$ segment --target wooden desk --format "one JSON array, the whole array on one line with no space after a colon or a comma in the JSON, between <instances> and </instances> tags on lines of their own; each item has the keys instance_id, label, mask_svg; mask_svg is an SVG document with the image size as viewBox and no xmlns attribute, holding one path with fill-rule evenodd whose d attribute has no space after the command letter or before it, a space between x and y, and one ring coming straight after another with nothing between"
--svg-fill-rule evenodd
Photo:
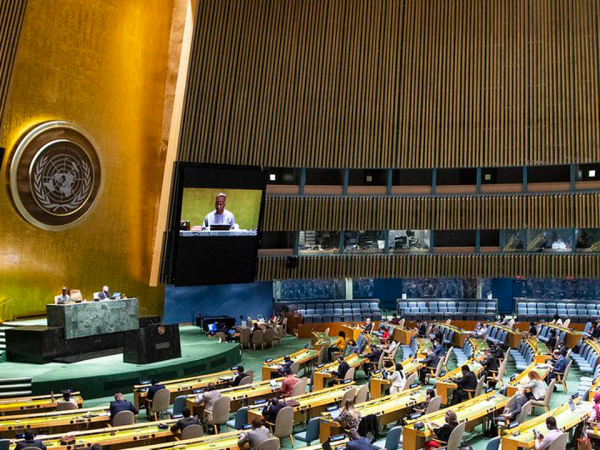
<instances>
[{"instance_id":1,"label":"wooden desk","mask_svg":"<svg viewBox=\"0 0 600 450\"><path fill-rule=\"evenodd\" d=\"M339 364L337 361L325 365L321 368L314 371L313 376L313 391L324 389L327 385L329 379L333 377L332 371L338 371ZM356 369L369 359L367 358L363 358L356 354L352 354L344 358L351 368L355 368Z\"/></svg>"},{"instance_id":2,"label":"wooden desk","mask_svg":"<svg viewBox=\"0 0 600 450\"><path fill-rule=\"evenodd\" d=\"M449 372L438 380L437 381L434 387L436 391L442 398L442 404L447 405L448 403L451 392L456 389L457 385L451 380L462 376L461 366ZM472 371L479 377L483 370L483 366L475 360L471 359L466 363Z\"/></svg>"},{"instance_id":3,"label":"wooden desk","mask_svg":"<svg viewBox=\"0 0 600 450\"><path fill-rule=\"evenodd\" d=\"M557 339L561 332L565 332L565 345L569 348L574 348L578 341L584 337L585 337L585 333L581 331L569 330L571 329L565 327L550 323L544 323L542 324L548 327L557 330Z\"/></svg>"},{"instance_id":4,"label":"wooden desk","mask_svg":"<svg viewBox=\"0 0 600 450\"><path fill-rule=\"evenodd\" d=\"M279 395L281 388L281 379L275 379L271 380L266 380L246 385L220 389L222 396L226 396L231 398L231 411L235 411L241 407L246 406L258 400L272 398ZM197 395L191 393L186 400L186 406L196 415L202 417L203 411L203 407L195 403Z\"/></svg>"},{"instance_id":5,"label":"wooden desk","mask_svg":"<svg viewBox=\"0 0 600 450\"><path fill-rule=\"evenodd\" d=\"M183 441L177 440L164 443L147 446L143 449L153 450L177 448L179 450L183 449L206 450L239 450L238 441L244 430L236 430L231 432L216 434L218 435L209 435L198 438L191 439Z\"/></svg>"},{"instance_id":6,"label":"wooden desk","mask_svg":"<svg viewBox=\"0 0 600 450\"><path fill-rule=\"evenodd\" d=\"M13 438L17 435L28 429L35 429L38 434L51 434L84 429L93 429L106 427L110 419L108 408L102 407L83 409L55 412L32 414L6 416L0 419L0 435L6 438Z\"/></svg>"},{"instance_id":7,"label":"wooden desk","mask_svg":"<svg viewBox=\"0 0 600 450\"><path fill-rule=\"evenodd\" d=\"M542 380L545 379L550 370L550 366L547 364L532 362L527 368L526 370L517 375L517 377L512 381L508 383L507 388L507 393L506 395L510 397L517 393L518 388L530 381L528 374L533 371L537 372L540 376Z\"/></svg>"},{"instance_id":8,"label":"wooden desk","mask_svg":"<svg viewBox=\"0 0 600 450\"><path fill-rule=\"evenodd\" d=\"M469 337L469 333L461 328L453 325L449 325L445 323L437 323L436 325L441 328L443 328L454 331L451 343L454 347L462 348L465 342Z\"/></svg>"},{"instance_id":9,"label":"wooden desk","mask_svg":"<svg viewBox=\"0 0 600 450\"><path fill-rule=\"evenodd\" d=\"M445 423L445 413L450 410L454 411L457 415L459 423L466 422L466 430L470 430L481 423L489 419L491 415L503 409L509 401L508 397L499 394L495 391L477 397L448 408L444 409L438 411L408 422L403 429L403 450L415 450L423 448L424 443L432 437L434 427L430 427L426 421L430 423L435 423L440 426ZM418 430L413 426L417 422L421 422L425 424L423 429Z\"/></svg>"},{"instance_id":10,"label":"wooden desk","mask_svg":"<svg viewBox=\"0 0 600 450\"><path fill-rule=\"evenodd\" d=\"M301 368L305 367L317 359L319 355L319 351L315 349L305 348L293 353L289 355L293 362L298 362L300 367ZM281 357L264 364L262 368L262 380L268 380L276 377L281 376L278 372L284 361L284 357Z\"/></svg>"},{"instance_id":11,"label":"wooden desk","mask_svg":"<svg viewBox=\"0 0 600 450\"><path fill-rule=\"evenodd\" d=\"M205 388L212 382L218 387L223 387L229 385L237 373L234 369L220 372L187 378L168 380L161 383L165 388L169 390L171 394L171 403L173 403L176 397L182 395L192 394L194 390ZM133 389L134 401L135 406L139 409L146 404L146 400L148 385L135 385Z\"/></svg>"},{"instance_id":12,"label":"wooden desk","mask_svg":"<svg viewBox=\"0 0 600 450\"><path fill-rule=\"evenodd\" d=\"M565 432L575 427L580 423L587 418L592 407L593 403L582 401L576 398L576 410L572 413L568 403L560 406L544 414L531 419L516 427L507 431L502 438L502 450L517 450L520 448L528 449L534 447L535 441L533 433L534 429L545 435L548 431L545 424L547 417L552 416L556 419L558 428Z\"/></svg>"},{"instance_id":13,"label":"wooden desk","mask_svg":"<svg viewBox=\"0 0 600 450\"><path fill-rule=\"evenodd\" d=\"M327 407L331 406L340 402L347 391L356 389L354 382L337 386L289 398L284 400L293 400L299 403L298 405L293 407L294 411L294 424L305 423L312 417L318 416L325 411ZM251 406L248 411L247 422L251 423L254 418L263 419L262 410L265 404Z\"/></svg>"},{"instance_id":14,"label":"wooden desk","mask_svg":"<svg viewBox=\"0 0 600 450\"><path fill-rule=\"evenodd\" d=\"M390 333L393 340L401 344L405 345L409 345L413 337L417 335L417 331L413 329L410 329L406 327L400 327L395 325L392 333Z\"/></svg>"},{"instance_id":15,"label":"wooden desk","mask_svg":"<svg viewBox=\"0 0 600 450\"><path fill-rule=\"evenodd\" d=\"M539 363L543 363L552 358L551 353L546 344L540 341L535 337L530 337L525 339L525 343L531 348L534 354L534 361Z\"/></svg>"},{"instance_id":16,"label":"wooden desk","mask_svg":"<svg viewBox=\"0 0 600 450\"><path fill-rule=\"evenodd\" d=\"M369 382L370 386L369 389L371 399L379 398L382 397L389 388L391 384L389 380L383 377L383 371L378 370L372 374ZM419 370L424 364L419 363L417 359L411 357L401 362L404 368L404 372L406 377ZM395 368L391 368L387 373L391 374Z\"/></svg>"},{"instance_id":17,"label":"wooden desk","mask_svg":"<svg viewBox=\"0 0 600 450\"><path fill-rule=\"evenodd\" d=\"M409 408L424 402L426 398L426 390L419 387L400 392L396 394L375 399L369 401L355 406L361 413L363 417L372 414L378 416L380 425L386 425L393 422L396 422L407 415ZM326 412L322 417L320 423L320 441L325 442L331 436L337 435L343 432L341 425Z\"/></svg>"},{"instance_id":18,"label":"wooden desk","mask_svg":"<svg viewBox=\"0 0 600 450\"><path fill-rule=\"evenodd\" d=\"M0 416L19 414L26 411L29 413L39 413L43 412L54 411L59 403L62 401L63 397L60 395L48 395L25 397L19 397L3 399L0 402ZM84 402L79 392L73 392L72 396L76 401L80 409L82 407Z\"/></svg>"},{"instance_id":19,"label":"wooden desk","mask_svg":"<svg viewBox=\"0 0 600 450\"><path fill-rule=\"evenodd\" d=\"M356 342L357 341L360 334L363 330L364 326L359 325L347 324L345 323L341 325L341 331L345 331L344 332L346 336L346 339L351 339L355 341Z\"/></svg>"},{"instance_id":20,"label":"wooden desk","mask_svg":"<svg viewBox=\"0 0 600 450\"><path fill-rule=\"evenodd\" d=\"M329 347L331 344L331 339L326 332L312 331L312 335L311 340L312 345L316 350L320 350L324 347Z\"/></svg>"},{"instance_id":21,"label":"wooden desk","mask_svg":"<svg viewBox=\"0 0 600 450\"><path fill-rule=\"evenodd\" d=\"M75 442L67 445L61 444L60 440L63 434L56 434L39 438L48 449L61 450L73 450L77 448L90 447L93 443L98 443L104 446L109 446L113 449L136 447L150 445L162 442L175 440L175 437L170 430L170 426L172 426L177 420L167 420L163 421L100 429L96 430L80 431L72 433L75 437ZM10 449L15 449L17 441L12 440ZM162 423L167 427L163 429L159 428Z\"/></svg>"},{"instance_id":22,"label":"wooden desk","mask_svg":"<svg viewBox=\"0 0 600 450\"><path fill-rule=\"evenodd\" d=\"M513 349L517 349L520 343L523 338L523 333L518 330L514 330L507 326L497 324L493 324L489 327L496 328L503 331L507 331L507 337L505 343ZM489 331L488 334L489 336Z\"/></svg>"}]
</instances>

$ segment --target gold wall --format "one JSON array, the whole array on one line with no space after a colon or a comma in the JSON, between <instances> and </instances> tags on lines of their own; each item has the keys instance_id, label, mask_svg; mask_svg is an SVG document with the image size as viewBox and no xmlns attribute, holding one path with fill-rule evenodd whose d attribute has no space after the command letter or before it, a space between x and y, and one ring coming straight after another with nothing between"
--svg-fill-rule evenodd
<instances>
[{"instance_id":1,"label":"gold wall","mask_svg":"<svg viewBox=\"0 0 600 450\"><path fill-rule=\"evenodd\" d=\"M513 166L600 162L600 0L297 0L204 0L199 3L180 148L179 160L213 163L255 164L273 167L390 168Z\"/></svg>"},{"instance_id":2,"label":"gold wall","mask_svg":"<svg viewBox=\"0 0 600 450\"><path fill-rule=\"evenodd\" d=\"M43 0L29 0L12 75L12 81L0 133L0 146L7 148L1 175L5 187L0 192L0 304L4 298L13 299L14 314L22 315L45 311L44 306L64 285L81 289L86 298L106 284L116 291L140 298L142 313L161 313L165 289L148 287L156 212L164 161L160 151L162 118L173 1L167 0L63 0L57 2ZM105 181L104 190L94 210L74 228L59 232L43 231L24 221L13 207L8 188L7 164L19 138L34 125L49 120L63 120L75 123L91 134L97 143L102 157Z\"/></svg>"}]
</instances>

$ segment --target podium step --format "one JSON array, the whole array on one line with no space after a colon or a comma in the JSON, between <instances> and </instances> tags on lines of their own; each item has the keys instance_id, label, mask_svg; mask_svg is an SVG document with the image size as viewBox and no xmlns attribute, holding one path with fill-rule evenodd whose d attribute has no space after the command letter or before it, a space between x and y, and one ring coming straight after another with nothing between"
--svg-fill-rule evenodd
<instances>
[{"instance_id":1,"label":"podium step","mask_svg":"<svg viewBox=\"0 0 600 450\"><path fill-rule=\"evenodd\" d=\"M8 398L17 397L28 396L32 395L32 384L33 378L29 377L23 377L21 378L8 378L0 379L0 398Z\"/></svg>"}]
</instances>

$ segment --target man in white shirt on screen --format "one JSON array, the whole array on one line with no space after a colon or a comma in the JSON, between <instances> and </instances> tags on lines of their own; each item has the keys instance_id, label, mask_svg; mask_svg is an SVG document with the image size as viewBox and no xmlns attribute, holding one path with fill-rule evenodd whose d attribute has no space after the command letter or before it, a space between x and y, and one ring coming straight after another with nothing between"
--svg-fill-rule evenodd
<instances>
[{"instance_id":1,"label":"man in white shirt on screen","mask_svg":"<svg viewBox=\"0 0 600 450\"><path fill-rule=\"evenodd\" d=\"M227 196L223 192L217 195L215 203L215 210L207 214L204 220L203 225L203 229L210 229L211 225L228 225L232 229L236 229L238 228L235 222L235 218L233 214L229 211L225 209Z\"/></svg>"}]
</instances>

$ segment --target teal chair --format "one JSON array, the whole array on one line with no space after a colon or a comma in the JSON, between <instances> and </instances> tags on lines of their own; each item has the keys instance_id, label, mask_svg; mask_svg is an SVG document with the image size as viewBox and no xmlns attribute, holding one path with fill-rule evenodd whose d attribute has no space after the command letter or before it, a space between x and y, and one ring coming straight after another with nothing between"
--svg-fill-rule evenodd
<instances>
[{"instance_id":1,"label":"teal chair","mask_svg":"<svg viewBox=\"0 0 600 450\"><path fill-rule=\"evenodd\" d=\"M248 407L243 407L238 409L235 415L234 419L227 421L226 425L228 429L232 429L241 430L247 423L247 417Z\"/></svg>"},{"instance_id":2,"label":"teal chair","mask_svg":"<svg viewBox=\"0 0 600 450\"><path fill-rule=\"evenodd\" d=\"M186 406L187 395L181 395L175 398L173 405L173 408L167 410L167 414L172 418L175 415L181 415L183 410Z\"/></svg>"},{"instance_id":3,"label":"teal chair","mask_svg":"<svg viewBox=\"0 0 600 450\"><path fill-rule=\"evenodd\" d=\"M493 438L490 440L489 440L487 445L486 450L498 450L501 440L501 436Z\"/></svg>"},{"instance_id":4,"label":"teal chair","mask_svg":"<svg viewBox=\"0 0 600 450\"><path fill-rule=\"evenodd\" d=\"M298 433L293 436L298 440L304 442L309 446L310 446L312 442L319 439L319 417L316 417L309 420L306 431Z\"/></svg>"},{"instance_id":5,"label":"teal chair","mask_svg":"<svg viewBox=\"0 0 600 450\"><path fill-rule=\"evenodd\" d=\"M388 433L385 439L381 439L376 441L372 444L373 448L380 450L397 450L402 448L402 426L396 426L391 429Z\"/></svg>"}]
</instances>

